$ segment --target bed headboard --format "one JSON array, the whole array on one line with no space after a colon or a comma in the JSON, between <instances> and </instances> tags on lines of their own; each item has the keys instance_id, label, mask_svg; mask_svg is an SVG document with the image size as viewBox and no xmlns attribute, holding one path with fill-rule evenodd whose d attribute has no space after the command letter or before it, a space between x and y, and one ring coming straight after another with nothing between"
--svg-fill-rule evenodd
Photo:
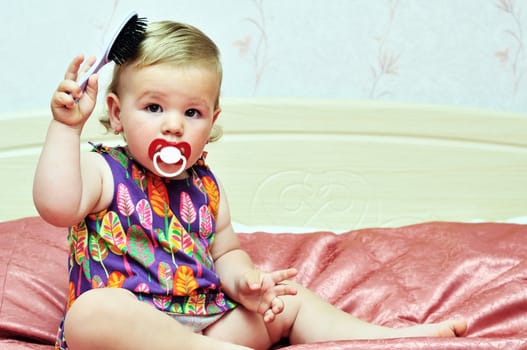
<instances>
[{"instance_id":1,"label":"bed headboard","mask_svg":"<svg viewBox=\"0 0 527 350\"><path fill-rule=\"evenodd\" d=\"M224 135L220 141L208 145L208 162L226 189L234 220L245 225L304 227L339 230L377 226L396 226L424 221L441 220L453 221L498 220L527 215L527 115L475 109L365 101L298 99L244 99L223 99L223 111L218 122L224 127ZM0 214L2 220L37 214L31 200L32 178L37 158L49 121L49 111L0 115L0 135L3 141L0 150L0 177L4 185ZM116 142L115 136L106 134L93 117L83 133L83 140Z\"/></svg>"}]
</instances>

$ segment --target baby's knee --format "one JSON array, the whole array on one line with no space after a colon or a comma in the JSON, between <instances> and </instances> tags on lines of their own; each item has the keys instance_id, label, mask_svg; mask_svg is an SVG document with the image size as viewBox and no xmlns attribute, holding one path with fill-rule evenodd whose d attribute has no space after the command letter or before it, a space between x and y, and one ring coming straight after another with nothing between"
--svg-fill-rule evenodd
<instances>
[{"instance_id":1,"label":"baby's knee","mask_svg":"<svg viewBox=\"0 0 527 350\"><path fill-rule=\"evenodd\" d=\"M131 299L136 300L134 294L127 290L118 288L100 288L86 291L79 296L73 303L67 313L66 320L76 317L80 317L84 319L93 317L100 318L100 316L107 313L112 314L124 303L129 303Z\"/></svg>"},{"instance_id":2,"label":"baby's knee","mask_svg":"<svg viewBox=\"0 0 527 350\"><path fill-rule=\"evenodd\" d=\"M104 336L101 331L112 329L111 325L119 321L114 318L121 313L118 311L133 299L136 300L135 296L128 290L111 288L101 288L87 291L79 296L73 303L67 312L64 325L64 334L69 345L79 345L72 348L94 348L90 346L84 347L83 344L88 345L95 339Z\"/></svg>"}]
</instances>

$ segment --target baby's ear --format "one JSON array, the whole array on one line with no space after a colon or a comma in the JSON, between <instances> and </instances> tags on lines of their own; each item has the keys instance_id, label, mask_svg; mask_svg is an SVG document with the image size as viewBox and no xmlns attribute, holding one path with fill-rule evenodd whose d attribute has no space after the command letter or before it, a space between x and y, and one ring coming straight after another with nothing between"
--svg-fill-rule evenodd
<instances>
[{"instance_id":1,"label":"baby's ear","mask_svg":"<svg viewBox=\"0 0 527 350\"><path fill-rule=\"evenodd\" d=\"M214 112L213 115L213 122L217 122L216 121L220 114L222 110L220 110L222 109L218 107Z\"/></svg>"},{"instance_id":2,"label":"baby's ear","mask_svg":"<svg viewBox=\"0 0 527 350\"><path fill-rule=\"evenodd\" d=\"M119 133L123 131L121 122L120 117L120 101L118 96L114 93L109 93L106 98L106 102L110 124L115 133Z\"/></svg>"}]
</instances>

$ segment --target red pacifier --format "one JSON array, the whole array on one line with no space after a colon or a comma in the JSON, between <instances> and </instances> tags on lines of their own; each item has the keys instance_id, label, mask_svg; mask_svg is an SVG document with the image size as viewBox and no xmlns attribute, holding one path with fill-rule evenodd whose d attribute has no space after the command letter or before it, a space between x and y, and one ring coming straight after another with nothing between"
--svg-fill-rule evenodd
<instances>
[{"instance_id":1,"label":"red pacifier","mask_svg":"<svg viewBox=\"0 0 527 350\"><path fill-rule=\"evenodd\" d=\"M163 139L154 139L150 145L148 153L153 162L154 167L157 172L163 176L169 178L178 176L186 169L187 159L190 156L191 150L190 144L186 142L175 143L169 142ZM179 165L179 167L176 171L169 173L161 169L159 163L162 163L172 165Z\"/></svg>"}]
</instances>

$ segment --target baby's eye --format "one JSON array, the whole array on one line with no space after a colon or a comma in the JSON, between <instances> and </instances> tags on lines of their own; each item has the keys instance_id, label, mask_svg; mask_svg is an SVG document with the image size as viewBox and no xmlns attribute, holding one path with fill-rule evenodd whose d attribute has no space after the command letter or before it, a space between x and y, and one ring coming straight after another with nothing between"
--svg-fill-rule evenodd
<instances>
[{"instance_id":1,"label":"baby's eye","mask_svg":"<svg viewBox=\"0 0 527 350\"><path fill-rule=\"evenodd\" d=\"M160 105L156 104L149 104L145 109L149 112L154 113L158 113L162 112L162 107Z\"/></svg>"},{"instance_id":2,"label":"baby's eye","mask_svg":"<svg viewBox=\"0 0 527 350\"><path fill-rule=\"evenodd\" d=\"M199 117L202 114L197 110L192 108L185 111L185 116L193 118Z\"/></svg>"}]
</instances>

